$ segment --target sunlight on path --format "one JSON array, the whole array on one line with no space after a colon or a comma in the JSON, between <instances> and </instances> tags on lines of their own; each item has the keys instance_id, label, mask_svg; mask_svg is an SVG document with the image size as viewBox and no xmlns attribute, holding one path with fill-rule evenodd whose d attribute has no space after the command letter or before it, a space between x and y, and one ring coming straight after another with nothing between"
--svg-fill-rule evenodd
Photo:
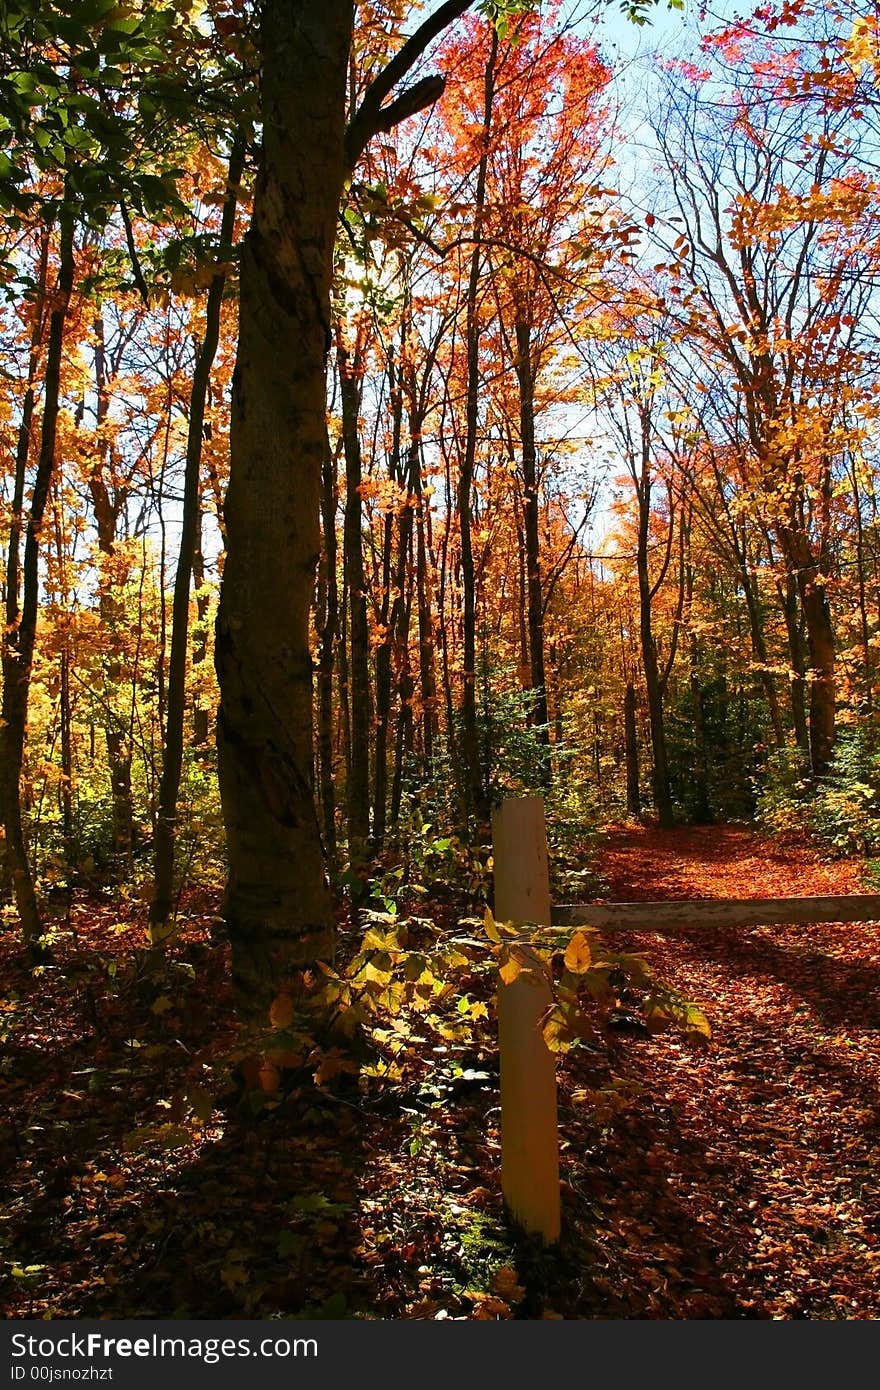
<instances>
[{"instance_id":1,"label":"sunlight on path","mask_svg":"<svg viewBox=\"0 0 880 1390\"><path fill-rule=\"evenodd\" d=\"M628 1262L646 1290L647 1316L874 1319L880 1315L880 1191L876 1161L880 1124L880 929L874 924L682 932L671 939L648 933L615 934L615 945L645 954L657 970L705 1010L713 1026L713 1041L701 1052L668 1036L627 1040L626 1065L646 1090L637 1103L614 1118L605 1137L608 1168L627 1176L617 1217L627 1234L627 1248L613 1257ZM765 844L743 830L715 829L661 832L627 829L611 835L599 864L612 899L771 896L859 891L857 864L824 864L804 850Z\"/></svg>"}]
</instances>

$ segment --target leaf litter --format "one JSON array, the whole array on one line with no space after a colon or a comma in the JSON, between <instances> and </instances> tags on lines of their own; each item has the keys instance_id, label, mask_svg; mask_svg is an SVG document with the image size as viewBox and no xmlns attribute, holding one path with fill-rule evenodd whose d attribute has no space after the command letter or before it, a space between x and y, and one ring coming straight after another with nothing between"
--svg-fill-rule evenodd
<instances>
[{"instance_id":1,"label":"leaf litter","mask_svg":"<svg viewBox=\"0 0 880 1390\"><path fill-rule=\"evenodd\" d=\"M492 998L476 977L468 998L488 1005L468 1049L434 1046L417 1030L397 1041L408 1067L364 1080L332 1065L323 1084L269 1084L268 1103L255 1109L218 1084L236 1042L225 945L211 934L215 903L194 903L157 979L143 969L142 923L94 903L76 904L67 930L58 929L52 964L34 974L8 935L3 942L1 1153L7 1201L0 1218L0 1302L6 1317L536 1319L874 1319L880 1316L880 1008L880 927L863 924L614 933L613 950L635 952L709 1017L713 1035L704 1043L626 1026L558 1060L563 1238L550 1253L510 1231L501 1201L497 1062ZM778 845L736 828L660 831L619 826L605 837L596 866L611 900L860 892L858 861L825 862L804 847ZM275 1023L290 1022L282 996Z\"/></svg>"}]
</instances>

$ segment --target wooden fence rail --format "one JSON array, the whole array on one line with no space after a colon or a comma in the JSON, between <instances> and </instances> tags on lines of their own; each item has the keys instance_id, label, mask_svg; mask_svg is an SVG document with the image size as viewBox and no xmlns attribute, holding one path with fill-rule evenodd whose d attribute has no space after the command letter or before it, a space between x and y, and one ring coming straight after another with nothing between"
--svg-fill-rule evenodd
<instances>
[{"instance_id":1,"label":"wooden fence rail","mask_svg":"<svg viewBox=\"0 0 880 1390\"><path fill-rule=\"evenodd\" d=\"M835 896L767 899L734 899L718 900L702 899L654 902L623 902L594 904L556 905L551 910L552 925L564 927L593 926L603 930L618 929L671 932L693 928L756 926L760 925L880 921L880 895L839 895Z\"/></svg>"},{"instance_id":2,"label":"wooden fence rail","mask_svg":"<svg viewBox=\"0 0 880 1390\"><path fill-rule=\"evenodd\" d=\"M669 932L699 928L818 923L880 921L880 895L863 895L737 900L696 900L565 905L551 906L544 808L541 797L507 798L493 814L495 917L500 921L566 928L590 925L601 930L618 929ZM537 959L533 970L527 969L509 986L499 981L498 1002L501 1109L502 1192L511 1217L525 1232L537 1235L547 1244L557 1241L561 1230L555 1061L544 1041L542 1023L551 1001L551 990Z\"/></svg>"}]
</instances>

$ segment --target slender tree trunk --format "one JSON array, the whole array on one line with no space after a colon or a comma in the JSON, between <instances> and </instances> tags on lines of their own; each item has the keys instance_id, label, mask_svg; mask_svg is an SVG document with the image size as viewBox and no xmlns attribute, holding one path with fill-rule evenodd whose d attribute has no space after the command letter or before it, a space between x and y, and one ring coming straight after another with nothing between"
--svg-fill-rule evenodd
<instances>
[{"instance_id":1,"label":"slender tree trunk","mask_svg":"<svg viewBox=\"0 0 880 1390\"><path fill-rule=\"evenodd\" d=\"M704 699L700 673L699 649L696 635L692 629L688 636L688 679L693 732L694 754L692 774L695 795L692 814L694 821L701 825L711 824L714 818L712 814L709 790L709 759L706 736ZM688 564L687 580L688 598L688 612L693 610L693 571Z\"/></svg>"},{"instance_id":2,"label":"slender tree trunk","mask_svg":"<svg viewBox=\"0 0 880 1390\"><path fill-rule=\"evenodd\" d=\"M193 555L193 580L195 592L197 627L194 632L191 659L194 672L204 665L208 652L208 632L207 625L209 601L205 586L206 574L202 544L203 518L200 502L196 526L196 543ZM192 716L192 748L202 748L209 738L209 710L202 704L200 696L196 696Z\"/></svg>"},{"instance_id":3,"label":"slender tree trunk","mask_svg":"<svg viewBox=\"0 0 880 1390\"><path fill-rule=\"evenodd\" d=\"M803 643L799 619L797 586L794 576L788 572L784 582L777 585L787 637L792 674L790 682L790 695L793 723L796 743L805 755L809 756L809 732L806 715L806 669L803 652Z\"/></svg>"},{"instance_id":4,"label":"slender tree trunk","mask_svg":"<svg viewBox=\"0 0 880 1390\"><path fill-rule=\"evenodd\" d=\"M160 930L171 915L174 904L174 865L178 799L183 763L186 699L186 674L188 661L190 593L199 530L202 442L210 376L219 341L220 319L226 276L221 270L212 277L207 298L204 335L196 360L191 389L184 480L181 535L173 598L171 644L168 674L166 726L156 822L153 898L150 911L151 926ZM243 172L245 153L244 139L238 138L231 152L220 232L221 249L232 244L239 185Z\"/></svg>"},{"instance_id":5,"label":"slender tree trunk","mask_svg":"<svg viewBox=\"0 0 880 1390\"><path fill-rule=\"evenodd\" d=\"M629 814L637 820L641 818L641 805L637 716L637 702L635 686L632 681L627 681L624 699L624 718L627 810Z\"/></svg>"},{"instance_id":6,"label":"slender tree trunk","mask_svg":"<svg viewBox=\"0 0 880 1390\"><path fill-rule=\"evenodd\" d=\"M462 755L468 811L482 821L488 816L479 743L476 700L476 581L471 532L471 512L476 458L480 384L479 361L480 334L478 296L482 256L481 240L487 178L489 138L495 89L495 69L498 45L497 31L493 27L490 51L485 70L481 156L478 164L474 206L474 242L470 263L466 306L467 383L465 417L466 433L464 455L460 463L457 497L462 589Z\"/></svg>"},{"instance_id":7,"label":"slender tree trunk","mask_svg":"<svg viewBox=\"0 0 880 1390\"><path fill-rule=\"evenodd\" d=\"M766 637L756 589L744 560L741 564L739 577L744 593L749 621L749 627L752 650L760 668L760 678L767 702L775 743L778 748L785 747L785 735L774 676L770 670Z\"/></svg>"},{"instance_id":8,"label":"slender tree trunk","mask_svg":"<svg viewBox=\"0 0 880 1390\"><path fill-rule=\"evenodd\" d=\"M41 922L24 836L20 790L38 612L39 586L39 541L54 470L64 331L74 276L74 209L66 199L59 215L59 269L56 294L50 317L45 371L41 442L25 536L20 613L15 603L11 619L9 611L13 590L7 592L7 624L2 659L3 675L2 726L0 730L0 770L7 845L16 902L25 943L34 944L41 933Z\"/></svg>"},{"instance_id":9,"label":"slender tree trunk","mask_svg":"<svg viewBox=\"0 0 880 1390\"><path fill-rule=\"evenodd\" d=\"M377 849L382 847L386 830L388 793L388 754L393 678L393 660L397 646L396 627L399 623L403 581L403 572L400 560L401 548L404 544L405 516L411 521L411 502L408 498L399 517L397 559L392 559L394 544L394 516L391 510L386 511L383 528L382 569L382 588L379 617L379 636L375 654L376 718L374 741L374 778L372 844ZM389 393L392 412L392 437L389 470L391 481L399 485L402 481L400 465L402 402L399 382L393 357L388 366Z\"/></svg>"},{"instance_id":10,"label":"slender tree trunk","mask_svg":"<svg viewBox=\"0 0 880 1390\"><path fill-rule=\"evenodd\" d=\"M401 654L402 663L398 683L399 712L395 740L395 755L392 781L389 820L392 832L396 832L399 822L402 798L404 761L413 751L413 698L415 685L409 663L408 642L412 603L411 594L407 599L403 621L406 635L406 643Z\"/></svg>"},{"instance_id":11,"label":"slender tree trunk","mask_svg":"<svg viewBox=\"0 0 880 1390\"><path fill-rule=\"evenodd\" d=\"M541 578L539 524L539 495L535 436L534 369L530 325L526 318L518 317L515 325L517 350L516 371L519 388L524 507L525 556L527 573L527 605L530 678L532 697L531 720L537 727L539 743L546 747L549 743L548 712L544 648L543 593ZM551 762L545 758L541 768L541 782L549 787Z\"/></svg>"},{"instance_id":12,"label":"slender tree trunk","mask_svg":"<svg viewBox=\"0 0 880 1390\"><path fill-rule=\"evenodd\" d=\"M5 628L2 639L2 657L4 682L10 672L13 680L17 671L16 645L20 606L20 552L26 477L32 441L36 383L45 314L50 233L47 227L42 236L37 287L31 333L27 383L22 402L18 431L5 580ZM21 816L18 785L7 775L6 748L0 731L0 818L5 827ZM2 857L3 895L6 899L13 892L16 858L7 839ZM25 852L23 834L19 831L16 837L20 854Z\"/></svg>"},{"instance_id":13,"label":"slender tree trunk","mask_svg":"<svg viewBox=\"0 0 880 1390\"><path fill-rule=\"evenodd\" d=\"M74 831L74 811L73 788L74 783L73 730L71 693L70 595L66 575L66 547L63 523L63 503L57 475L53 481L53 514L58 585L57 594L58 620L63 632L59 666L59 728L61 759L60 805L62 820L62 837L68 905L71 900L71 889L77 858Z\"/></svg>"},{"instance_id":14,"label":"slender tree trunk","mask_svg":"<svg viewBox=\"0 0 880 1390\"><path fill-rule=\"evenodd\" d=\"M819 776L828 771L835 743L836 697L836 642L826 588L827 575L821 557L817 559L806 535L801 529L795 530L779 527L779 538L790 571L794 574L805 625L810 672L809 693L809 745L812 773Z\"/></svg>"},{"instance_id":15,"label":"slender tree trunk","mask_svg":"<svg viewBox=\"0 0 880 1390\"><path fill-rule=\"evenodd\" d=\"M444 337L440 331L431 346L418 385L411 361L403 367L401 383L406 396L408 439L408 476L414 511L411 524L415 534L415 600L417 616L419 652L419 699L421 715L421 753L426 766L430 766L434 751L433 744L437 718L437 701L434 662L435 635L432 620L432 597L429 579L429 537L430 517L425 505L422 471L422 434L437 351ZM407 740L410 746L414 741L414 714L410 708ZM411 604L406 619L407 635L411 617ZM407 697L411 702L416 692L414 684ZM407 667L406 677L410 682L413 678Z\"/></svg>"},{"instance_id":16,"label":"slender tree trunk","mask_svg":"<svg viewBox=\"0 0 880 1390\"><path fill-rule=\"evenodd\" d=\"M525 690L531 686L531 667L529 657L528 615L529 611L528 594L528 569L527 565L524 522L519 513L518 506L515 512L518 600L516 607L519 662L520 672L520 686Z\"/></svg>"},{"instance_id":17,"label":"slender tree trunk","mask_svg":"<svg viewBox=\"0 0 880 1390\"><path fill-rule=\"evenodd\" d=\"M351 727L348 652L348 591L347 576L343 565L343 582L339 613L340 630L337 645L336 658L338 674L338 701L342 762L344 766L346 791L349 783L351 764Z\"/></svg>"},{"instance_id":18,"label":"slender tree trunk","mask_svg":"<svg viewBox=\"0 0 880 1390\"><path fill-rule=\"evenodd\" d=\"M372 847L377 850L384 843L387 815L388 787L388 750L393 680L392 662L393 646L390 620L392 555L394 540L394 528L392 514L386 513L383 526L383 541L381 562L382 576L382 593L379 614L380 634L375 654L375 723L373 743Z\"/></svg>"},{"instance_id":19,"label":"slender tree trunk","mask_svg":"<svg viewBox=\"0 0 880 1390\"><path fill-rule=\"evenodd\" d=\"M425 762L430 765L434 755L434 738L437 716L437 701L434 660L435 639L432 618L432 607L428 576L428 559L424 506L421 502L417 522L416 545L416 576L418 615L419 653L419 679L422 716L422 751Z\"/></svg>"},{"instance_id":20,"label":"slender tree trunk","mask_svg":"<svg viewBox=\"0 0 880 1390\"><path fill-rule=\"evenodd\" d=\"M392 789L392 801L397 809L392 811L392 821L396 822L400 801L400 782L404 752L411 739L411 704L413 684L408 667L409 628L411 607L406 594L407 563L411 554L416 508L420 482L420 461L418 437L411 440L407 453L406 473L401 481L406 490L406 503L399 512L397 545L388 585L393 598L385 621L387 625L387 674L383 678L388 684L387 694L383 696L385 735L383 762L387 756L387 730L390 711L390 692L392 676L392 657L398 673L398 690L401 702L399 737L396 742L396 789ZM379 821L379 778L377 770L376 808L374 814L374 840L381 845L385 827L384 817ZM377 709L379 704L377 675ZM377 769L379 764L379 754L377 745Z\"/></svg>"},{"instance_id":21,"label":"slender tree trunk","mask_svg":"<svg viewBox=\"0 0 880 1390\"><path fill-rule=\"evenodd\" d=\"M642 415L642 449L641 472L637 490L639 511L637 554L637 571L639 598L639 622L642 661L645 679L652 750L652 785L654 803L660 828L671 828L674 822L669 778L663 700L663 688L652 621L652 604L653 596L649 566L650 521L651 507L650 450L649 421Z\"/></svg>"},{"instance_id":22,"label":"slender tree trunk","mask_svg":"<svg viewBox=\"0 0 880 1390\"><path fill-rule=\"evenodd\" d=\"M338 592L336 518L338 502L336 459L326 438L322 469L321 513L323 538L322 559L322 601L319 617L318 690L318 766L324 842L330 869L335 870L337 857L335 785L333 775L333 674L339 622L339 597Z\"/></svg>"},{"instance_id":23,"label":"slender tree trunk","mask_svg":"<svg viewBox=\"0 0 880 1390\"><path fill-rule=\"evenodd\" d=\"M109 401L103 317L99 314L94 322L95 346L96 431L98 438L98 456L88 484L93 506L99 551L102 557L102 572L99 579L99 612L106 641L103 669L106 713L105 739L111 788L113 828L114 874L121 881L130 872L134 829L131 764L132 750L127 728L118 712L115 694L122 675L121 642L125 616L122 594L124 580L113 561L117 527L122 501L104 475L104 469L112 464L112 453L105 435L109 409Z\"/></svg>"},{"instance_id":24,"label":"slender tree trunk","mask_svg":"<svg viewBox=\"0 0 880 1390\"><path fill-rule=\"evenodd\" d=\"M355 863L363 859L370 828L370 750L371 710L369 664L369 634L366 578L363 555L363 507L361 495L362 469L359 429L360 392L358 357L352 362L338 335L337 342L346 480L343 539L349 610L350 767L347 782L347 823L350 860Z\"/></svg>"},{"instance_id":25,"label":"slender tree trunk","mask_svg":"<svg viewBox=\"0 0 880 1390\"><path fill-rule=\"evenodd\" d=\"M866 710L871 713L874 703L874 660L870 643L870 628L865 579L865 530L861 507L858 472L856 465L852 462L849 469L853 490L853 508L856 538L855 554L857 582L857 597L859 617L859 628L863 670L862 685Z\"/></svg>"}]
</instances>

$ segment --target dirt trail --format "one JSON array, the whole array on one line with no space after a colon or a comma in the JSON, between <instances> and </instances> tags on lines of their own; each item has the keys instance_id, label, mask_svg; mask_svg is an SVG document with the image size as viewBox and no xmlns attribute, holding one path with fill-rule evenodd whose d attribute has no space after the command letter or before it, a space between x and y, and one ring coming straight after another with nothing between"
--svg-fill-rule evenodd
<instances>
[{"instance_id":1,"label":"dirt trail","mask_svg":"<svg viewBox=\"0 0 880 1390\"><path fill-rule=\"evenodd\" d=\"M607 1293L610 1316L677 1318L877 1319L880 1313L880 928L875 924L686 931L666 938L653 933L615 933L614 946L637 951L709 1016L714 1037L700 1050L670 1035L621 1037L615 1064L644 1089L630 1104L623 1103L599 1130L578 1127L576 1075L563 1098L571 1107L572 1141L565 1158L572 1190L592 1203L609 1235L595 1239L596 1276L589 1298ZM856 861L824 863L810 850L768 844L745 829L713 828L666 832L623 828L612 832L600 855L599 868L610 900L785 896L864 891ZM628 1310L615 1304L624 1288Z\"/></svg>"},{"instance_id":2,"label":"dirt trail","mask_svg":"<svg viewBox=\"0 0 880 1390\"><path fill-rule=\"evenodd\" d=\"M814 849L763 840L747 829L736 827L701 827L664 831L643 827L612 828L600 855L600 870L608 886L608 900L625 900L832 895L865 891L861 883L861 860L823 861Z\"/></svg>"}]
</instances>

